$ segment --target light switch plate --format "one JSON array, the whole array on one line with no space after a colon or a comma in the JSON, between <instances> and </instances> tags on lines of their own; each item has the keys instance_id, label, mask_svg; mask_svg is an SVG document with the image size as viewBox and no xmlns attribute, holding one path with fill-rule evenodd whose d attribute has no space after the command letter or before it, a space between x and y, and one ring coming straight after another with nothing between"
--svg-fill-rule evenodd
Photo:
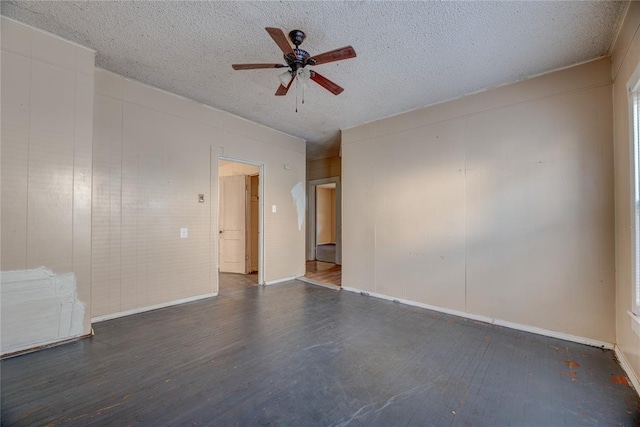
<instances>
[{"instance_id":1,"label":"light switch plate","mask_svg":"<svg viewBox=\"0 0 640 427\"><path fill-rule=\"evenodd\" d=\"M277 207L276 205L272 205L272 213L276 213L277 211Z\"/></svg>"},{"instance_id":2,"label":"light switch plate","mask_svg":"<svg viewBox=\"0 0 640 427\"><path fill-rule=\"evenodd\" d=\"M180 231L180 237L183 238L187 238L188 236L188 228L181 228Z\"/></svg>"}]
</instances>

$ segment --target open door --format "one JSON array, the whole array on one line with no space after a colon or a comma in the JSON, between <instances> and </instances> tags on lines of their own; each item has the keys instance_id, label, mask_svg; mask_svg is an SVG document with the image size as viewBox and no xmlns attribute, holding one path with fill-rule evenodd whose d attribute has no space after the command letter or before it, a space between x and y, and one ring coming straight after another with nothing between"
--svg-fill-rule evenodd
<instances>
[{"instance_id":1,"label":"open door","mask_svg":"<svg viewBox=\"0 0 640 427\"><path fill-rule=\"evenodd\" d=\"M246 212L248 177L244 175L236 175L220 177L220 193L219 198L220 202L219 237L219 266L220 272L246 274L246 250Z\"/></svg>"}]
</instances>

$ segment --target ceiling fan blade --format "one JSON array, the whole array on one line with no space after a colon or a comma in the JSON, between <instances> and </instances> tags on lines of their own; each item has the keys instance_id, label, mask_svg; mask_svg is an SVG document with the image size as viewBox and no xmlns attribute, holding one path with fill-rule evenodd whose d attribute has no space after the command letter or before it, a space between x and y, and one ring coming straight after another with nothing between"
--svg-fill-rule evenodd
<instances>
[{"instance_id":1,"label":"ceiling fan blade","mask_svg":"<svg viewBox=\"0 0 640 427\"><path fill-rule=\"evenodd\" d=\"M313 60L316 63L313 65L318 65L331 62L338 61L351 58L356 57L356 53L352 46L347 46L327 52L311 57L309 61Z\"/></svg>"},{"instance_id":2,"label":"ceiling fan blade","mask_svg":"<svg viewBox=\"0 0 640 427\"><path fill-rule=\"evenodd\" d=\"M295 54L287 38L282 30L278 28L268 27L267 26L266 30L282 51L285 54L291 54L295 56Z\"/></svg>"},{"instance_id":3,"label":"ceiling fan blade","mask_svg":"<svg viewBox=\"0 0 640 427\"><path fill-rule=\"evenodd\" d=\"M254 69L275 68L283 68L287 67L287 66L283 64L271 63L259 63L255 64L232 64L233 69L236 70L249 70Z\"/></svg>"},{"instance_id":4,"label":"ceiling fan blade","mask_svg":"<svg viewBox=\"0 0 640 427\"><path fill-rule=\"evenodd\" d=\"M293 75L290 81L286 87L281 84L278 88L275 94L277 96L282 96L286 95L294 80L294 76Z\"/></svg>"},{"instance_id":5,"label":"ceiling fan blade","mask_svg":"<svg viewBox=\"0 0 640 427\"><path fill-rule=\"evenodd\" d=\"M326 89L335 95L338 95L345 90L344 89L328 79L312 70L310 79Z\"/></svg>"}]
</instances>

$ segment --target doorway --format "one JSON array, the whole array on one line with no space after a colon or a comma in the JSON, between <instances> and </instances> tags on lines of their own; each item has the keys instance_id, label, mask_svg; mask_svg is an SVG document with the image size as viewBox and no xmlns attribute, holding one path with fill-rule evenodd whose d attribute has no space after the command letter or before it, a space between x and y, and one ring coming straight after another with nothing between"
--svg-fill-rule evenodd
<instances>
[{"instance_id":1,"label":"doorway","mask_svg":"<svg viewBox=\"0 0 640 427\"><path fill-rule=\"evenodd\" d=\"M339 177L331 177L308 182L308 204L307 255L307 261L323 261L327 255L333 259L329 262L341 265L341 188Z\"/></svg>"},{"instance_id":2,"label":"doorway","mask_svg":"<svg viewBox=\"0 0 640 427\"><path fill-rule=\"evenodd\" d=\"M341 189L339 176L323 179L308 181L308 217L307 240L307 259L305 276L298 279L316 284L334 286L341 286Z\"/></svg>"},{"instance_id":3,"label":"doorway","mask_svg":"<svg viewBox=\"0 0 640 427\"><path fill-rule=\"evenodd\" d=\"M336 183L328 183L316 186L316 219L315 223L316 229L316 260L318 261L336 264L336 210L335 206L336 202Z\"/></svg>"},{"instance_id":4,"label":"doorway","mask_svg":"<svg viewBox=\"0 0 640 427\"><path fill-rule=\"evenodd\" d=\"M221 290L229 291L233 288L241 288L257 284L263 283L262 258L262 212L261 194L263 190L261 184L262 166L233 159L220 159L218 161L219 204L218 227L218 273Z\"/></svg>"}]
</instances>

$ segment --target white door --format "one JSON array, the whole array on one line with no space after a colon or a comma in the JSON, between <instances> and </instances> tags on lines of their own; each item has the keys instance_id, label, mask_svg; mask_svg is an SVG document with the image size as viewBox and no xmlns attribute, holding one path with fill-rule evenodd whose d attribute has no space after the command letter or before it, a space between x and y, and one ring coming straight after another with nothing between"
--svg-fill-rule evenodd
<instances>
[{"instance_id":1,"label":"white door","mask_svg":"<svg viewBox=\"0 0 640 427\"><path fill-rule=\"evenodd\" d=\"M242 175L232 176L220 177L220 209L219 252L219 268L221 272L245 274L246 262L246 224L245 217L247 184L246 183L246 176Z\"/></svg>"}]
</instances>

